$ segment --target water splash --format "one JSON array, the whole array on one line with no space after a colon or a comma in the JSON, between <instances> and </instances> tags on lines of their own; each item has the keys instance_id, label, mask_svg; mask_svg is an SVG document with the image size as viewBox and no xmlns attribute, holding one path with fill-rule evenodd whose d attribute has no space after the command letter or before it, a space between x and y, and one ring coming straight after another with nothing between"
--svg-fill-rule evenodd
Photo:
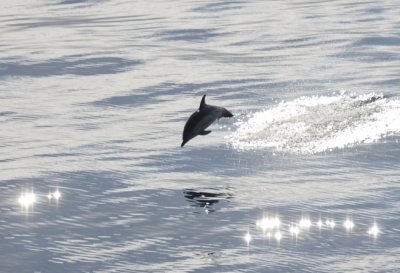
<instances>
[{"instance_id":1,"label":"water splash","mask_svg":"<svg viewBox=\"0 0 400 273\"><path fill-rule=\"evenodd\" d=\"M396 98L387 98L380 94L373 93L361 95L342 93L329 96L319 96L303 97L287 102L282 102L277 105L250 115L246 121L238 121L236 130L226 138L234 148L245 150L271 148L281 152L300 154L311 154L349 147L359 144L374 142L386 137L400 133L400 100Z\"/></svg>"}]
</instances>

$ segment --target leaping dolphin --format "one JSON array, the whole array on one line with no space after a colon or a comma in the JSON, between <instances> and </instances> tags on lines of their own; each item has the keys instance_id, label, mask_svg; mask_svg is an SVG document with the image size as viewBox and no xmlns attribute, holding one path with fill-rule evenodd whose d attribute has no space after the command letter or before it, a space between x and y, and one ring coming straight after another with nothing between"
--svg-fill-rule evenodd
<instances>
[{"instance_id":1,"label":"leaping dolphin","mask_svg":"<svg viewBox=\"0 0 400 273\"><path fill-rule=\"evenodd\" d=\"M184 128L183 135L183 141L180 147L182 147L190 140L198 135L206 135L212 132L209 130L204 130L216 120L222 117L231 117L234 115L225 108L216 106L208 105L205 103L205 99L206 95L203 95L202 99L198 110L192 114L186 123Z\"/></svg>"}]
</instances>

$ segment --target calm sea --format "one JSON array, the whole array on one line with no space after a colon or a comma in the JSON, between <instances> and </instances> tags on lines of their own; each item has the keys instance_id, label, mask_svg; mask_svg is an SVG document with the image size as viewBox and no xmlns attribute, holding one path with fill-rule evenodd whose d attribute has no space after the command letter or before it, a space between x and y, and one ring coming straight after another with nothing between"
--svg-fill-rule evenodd
<instances>
[{"instance_id":1,"label":"calm sea","mask_svg":"<svg viewBox=\"0 0 400 273\"><path fill-rule=\"evenodd\" d=\"M20 0L0 2L0 273L105 272L339 272L400 272L400 8L398 1L237 1ZM225 107L236 116L218 121L210 127L212 134L195 138L180 149L183 127L190 114L197 109L204 93L209 104Z\"/></svg>"}]
</instances>

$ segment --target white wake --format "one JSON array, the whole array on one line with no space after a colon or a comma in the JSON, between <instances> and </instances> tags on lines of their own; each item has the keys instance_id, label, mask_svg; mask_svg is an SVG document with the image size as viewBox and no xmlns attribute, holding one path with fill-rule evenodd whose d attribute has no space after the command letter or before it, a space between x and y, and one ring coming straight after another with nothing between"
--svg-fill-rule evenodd
<instances>
[{"instance_id":1,"label":"white wake","mask_svg":"<svg viewBox=\"0 0 400 273\"><path fill-rule=\"evenodd\" d=\"M363 143L369 143L377 141L388 136L400 133L400 100L395 98L390 99L378 94L351 95L343 92L329 96L319 96L303 97L287 102L282 102L268 109L248 115L246 120L241 120L236 123L237 129L230 135L226 137L229 143L235 148L244 150L270 148L278 151L301 154L310 154L348 147Z\"/></svg>"}]
</instances>

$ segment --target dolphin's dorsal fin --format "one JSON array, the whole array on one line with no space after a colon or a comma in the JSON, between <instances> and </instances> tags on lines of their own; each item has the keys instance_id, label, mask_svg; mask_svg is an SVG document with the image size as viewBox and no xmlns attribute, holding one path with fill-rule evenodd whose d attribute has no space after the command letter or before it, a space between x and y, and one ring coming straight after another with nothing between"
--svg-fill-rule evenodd
<instances>
[{"instance_id":1,"label":"dolphin's dorsal fin","mask_svg":"<svg viewBox=\"0 0 400 273\"><path fill-rule=\"evenodd\" d=\"M203 108L206 106L205 99L206 95L205 94L202 98L199 108L199 110L205 109Z\"/></svg>"}]
</instances>

